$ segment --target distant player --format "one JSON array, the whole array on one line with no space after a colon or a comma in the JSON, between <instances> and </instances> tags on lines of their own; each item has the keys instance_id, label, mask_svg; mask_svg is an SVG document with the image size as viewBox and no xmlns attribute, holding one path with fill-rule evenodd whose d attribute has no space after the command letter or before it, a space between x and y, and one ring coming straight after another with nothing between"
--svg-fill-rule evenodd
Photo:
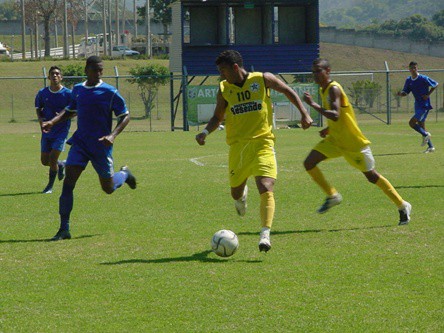
<instances>
[{"instance_id":1,"label":"distant player","mask_svg":"<svg viewBox=\"0 0 444 333\"><path fill-rule=\"evenodd\" d=\"M304 93L304 101L323 116L327 118L328 127L320 131L320 135L323 139L311 151L304 162L305 169L316 183L320 186L327 196L325 201L317 212L321 214L326 212L332 207L341 203L342 197L337 190L330 185L317 165L324 160L331 158L344 157L349 164L363 173L369 182L377 185L397 207L399 211L399 225L407 224L410 220L411 205L402 198L388 180L378 173L375 169L375 161L369 146L370 142L363 134L358 126L353 109L341 85L330 78L331 67L327 59L314 59L312 70L315 82L320 85L320 95L322 99L322 106L316 103L308 92Z\"/></svg>"},{"instance_id":2,"label":"distant player","mask_svg":"<svg viewBox=\"0 0 444 333\"><path fill-rule=\"evenodd\" d=\"M415 111L414 115L409 122L410 127L422 135L423 138L421 144L423 146L428 145L428 148L423 152L426 153L434 152L435 148L431 141L431 136L430 132L427 132L425 128L425 122L429 112L432 108L430 96L439 83L425 75L423 75L418 73L418 64L412 60L409 65L409 70L411 74L406 80L403 90L398 92L398 96L407 96L411 91L415 99L415 103L414 105Z\"/></svg>"},{"instance_id":3,"label":"distant player","mask_svg":"<svg viewBox=\"0 0 444 333\"><path fill-rule=\"evenodd\" d=\"M237 51L229 50L223 52L217 57L216 64L222 79L220 83L214 114L203 131L195 137L199 145L204 145L206 138L210 133L219 128L221 122L225 120L226 140L230 147L229 156L229 175L232 197L235 201L235 207L240 217L246 214L248 188L246 184L249 177L254 175L256 185L260 195L260 210L261 228L259 246L259 250L267 252L271 248L270 235L275 209L274 186L277 175L277 168L274 147L275 136L272 131L273 116L272 103L270 97L270 89L283 93L300 110L302 127L305 129L311 126L312 120L303 105L297 94L288 86L271 73L249 72L244 69L242 56Z\"/></svg>"},{"instance_id":4,"label":"distant player","mask_svg":"<svg viewBox=\"0 0 444 333\"><path fill-rule=\"evenodd\" d=\"M136 179L127 167L122 167L119 172L114 173L113 156L112 158L113 144L118 134L122 132L129 122L130 118L124 99L114 87L105 83L101 79L103 72L103 63L100 57L92 56L87 59L85 70L87 81L74 86L70 105L56 117L42 124L43 132L49 132L55 125L73 117L77 114L77 130L68 141L71 146L66 163L66 176L64 180L62 193L59 200L60 228L57 233L51 240L55 241L71 238L70 229L70 216L73 206L73 192L77 181L90 160L98 175L101 186L104 192L111 194L126 182L132 190L136 188ZM112 130L113 114L118 120L114 130Z\"/></svg>"},{"instance_id":5,"label":"distant player","mask_svg":"<svg viewBox=\"0 0 444 333\"><path fill-rule=\"evenodd\" d=\"M50 86L41 89L37 94L35 100L35 106L38 120L42 130L41 145L41 163L45 166L49 166L49 180L42 193L52 193L55 179L58 174L59 181L64 178L64 166L65 161L60 161L59 157L64 148L66 139L68 135L70 127L70 119L55 126L50 133L45 133L42 128L42 125L45 120L50 120L65 108L69 104L71 95L71 90L62 85L62 74L60 68L56 66L52 66L49 70L49 74Z\"/></svg>"}]
</instances>

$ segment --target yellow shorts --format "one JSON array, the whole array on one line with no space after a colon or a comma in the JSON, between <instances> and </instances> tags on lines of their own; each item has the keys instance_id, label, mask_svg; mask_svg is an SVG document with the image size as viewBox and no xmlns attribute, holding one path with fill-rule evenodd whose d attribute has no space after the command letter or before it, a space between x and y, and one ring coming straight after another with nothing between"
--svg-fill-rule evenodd
<instances>
[{"instance_id":1,"label":"yellow shorts","mask_svg":"<svg viewBox=\"0 0 444 333\"><path fill-rule=\"evenodd\" d=\"M277 178L277 165L274 147L274 141L269 139L264 139L260 140L253 140L245 142L239 142L230 146L229 155L229 178L231 187L238 187L250 176L258 176L269 177L275 179Z\"/></svg>"},{"instance_id":2,"label":"yellow shorts","mask_svg":"<svg viewBox=\"0 0 444 333\"><path fill-rule=\"evenodd\" d=\"M335 158L343 156L349 164L357 169L362 172L366 172L371 170L375 168L375 161L369 146L365 146L359 151L347 151L342 149L338 147L328 139L324 139L317 144L313 149L321 153L328 158Z\"/></svg>"}]
</instances>

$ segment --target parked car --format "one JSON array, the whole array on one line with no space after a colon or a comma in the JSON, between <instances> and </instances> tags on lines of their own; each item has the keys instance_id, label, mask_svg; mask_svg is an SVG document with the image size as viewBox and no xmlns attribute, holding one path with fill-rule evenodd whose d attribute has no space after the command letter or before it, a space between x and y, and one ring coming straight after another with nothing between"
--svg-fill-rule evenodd
<instances>
[{"instance_id":1,"label":"parked car","mask_svg":"<svg viewBox=\"0 0 444 333\"><path fill-rule=\"evenodd\" d=\"M112 50L112 54L110 54L114 57L127 56L137 56L141 54L137 51L131 49L126 46L114 46Z\"/></svg>"}]
</instances>

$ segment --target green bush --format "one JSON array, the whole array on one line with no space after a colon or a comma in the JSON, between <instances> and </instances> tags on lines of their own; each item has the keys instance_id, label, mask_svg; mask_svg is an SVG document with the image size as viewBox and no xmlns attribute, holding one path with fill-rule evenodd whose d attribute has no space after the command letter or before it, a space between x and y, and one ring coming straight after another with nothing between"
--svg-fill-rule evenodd
<instances>
[{"instance_id":1,"label":"green bush","mask_svg":"<svg viewBox=\"0 0 444 333\"><path fill-rule=\"evenodd\" d=\"M140 92L140 95L144 104L145 110L145 117L147 118L151 116L151 111L155 105L155 99L157 95L158 90L160 85L166 85L169 81L170 77L168 68L164 66L157 64L150 64L143 66L138 66L131 68L129 72L134 77L127 80L132 84L136 84Z\"/></svg>"}]
</instances>

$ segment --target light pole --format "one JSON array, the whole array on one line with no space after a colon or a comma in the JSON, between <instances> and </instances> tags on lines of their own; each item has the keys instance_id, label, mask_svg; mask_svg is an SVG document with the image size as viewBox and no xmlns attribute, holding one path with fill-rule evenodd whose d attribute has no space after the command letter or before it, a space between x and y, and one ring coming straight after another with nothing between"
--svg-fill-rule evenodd
<instances>
[{"instance_id":1,"label":"light pole","mask_svg":"<svg viewBox=\"0 0 444 333\"><path fill-rule=\"evenodd\" d=\"M146 18L146 48L147 52L146 53L148 58L151 58L151 39L150 20L150 1L148 0L146 0L146 14L145 12Z\"/></svg>"},{"instance_id":2,"label":"light pole","mask_svg":"<svg viewBox=\"0 0 444 333\"><path fill-rule=\"evenodd\" d=\"M16 36L12 35L11 38L11 42L10 53L11 61L13 61L14 44L14 37Z\"/></svg>"},{"instance_id":3,"label":"light pole","mask_svg":"<svg viewBox=\"0 0 444 333\"><path fill-rule=\"evenodd\" d=\"M63 7L64 12L63 27L63 40L64 38L63 54L65 58L69 58L69 50L68 33L68 29L67 10L67 2L68 1L64 0Z\"/></svg>"},{"instance_id":4,"label":"light pole","mask_svg":"<svg viewBox=\"0 0 444 333\"><path fill-rule=\"evenodd\" d=\"M22 59L25 59L26 57L25 37L26 33L25 16L25 9L24 0L21 0L21 10L22 20L21 24L22 40ZM32 53L32 48L31 51Z\"/></svg>"}]
</instances>

